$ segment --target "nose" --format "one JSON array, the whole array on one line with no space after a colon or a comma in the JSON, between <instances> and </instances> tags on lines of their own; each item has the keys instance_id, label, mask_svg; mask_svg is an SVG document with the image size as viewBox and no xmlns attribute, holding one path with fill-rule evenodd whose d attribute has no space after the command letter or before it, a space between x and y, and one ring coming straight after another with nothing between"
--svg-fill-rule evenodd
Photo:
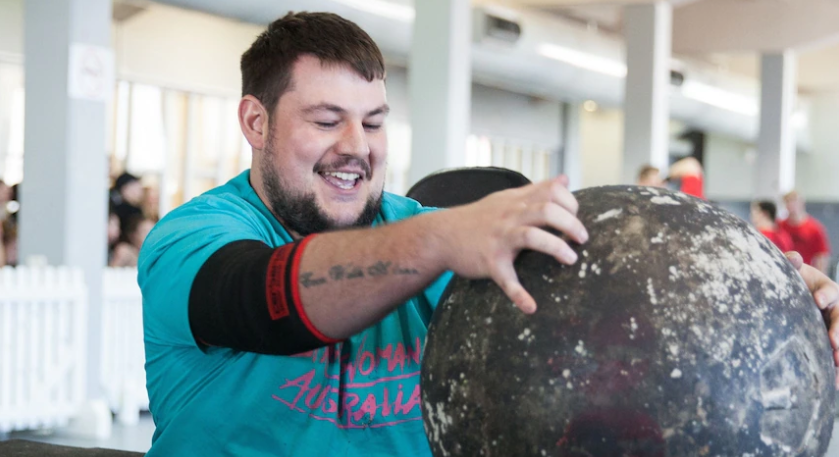
<instances>
[{"instance_id":1,"label":"nose","mask_svg":"<svg viewBox=\"0 0 839 457\"><path fill-rule=\"evenodd\" d=\"M338 144L337 153L344 155L348 155L366 158L370 153L370 149L365 130L361 122L357 123L347 123L343 131Z\"/></svg>"}]
</instances>

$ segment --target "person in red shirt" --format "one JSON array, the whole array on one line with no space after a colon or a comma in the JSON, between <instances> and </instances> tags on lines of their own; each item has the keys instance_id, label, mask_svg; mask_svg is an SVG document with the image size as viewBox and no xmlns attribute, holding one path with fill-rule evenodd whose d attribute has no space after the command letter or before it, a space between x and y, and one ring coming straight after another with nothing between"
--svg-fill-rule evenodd
<instances>
[{"instance_id":1,"label":"person in red shirt","mask_svg":"<svg viewBox=\"0 0 839 457\"><path fill-rule=\"evenodd\" d=\"M825 228L822 224L806 212L804 199L795 191L791 191L784 196L784 201L789 214L788 218L778 223L779 227L790 235L794 248L802 257L805 263L813 266L824 273L828 271L830 248Z\"/></svg>"},{"instance_id":2,"label":"person in red shirt","mask_svg":"<svg viewBox=\"0 0 839 457\"><path fill-rule=\"evenodd\" d=\"M694 157L690 156L679 160L670 167L667 179L668 181L680 179L680 191L686 194L705 199L704 189L703 168L699 161Z\"/></svg>"},{"instance_id":3,"label":"person in red shirt","mask_svg":"<svg viewBox=\"0 0 839 457\"><path fill-rule=\"evenodd\" d=\"M672 165L668 171L668 175L666 179L660 178L660 169L648 164L643 166L639 171L636 180L636 184L640 186L665 187L668 182L674 181L678 181L679 185L679 190L684 193L700 198L705 199L704 189L703 172L702 166L698 160L691 156L679 160Z\"/></svg>"},{"instance_id":4,"label":"person in red shirt","mask_svg":"<svg viewBox=\"0 0 839 457\"><path fill-rule=\"evenodd\" d=\"M789 234L779 228L776 222L777 208L774 202L764 200L755 202L751 205L751 222L758 230L778 247L782 252L786 252L794 250L793 243Z\"/></svg>"}]
</instances>

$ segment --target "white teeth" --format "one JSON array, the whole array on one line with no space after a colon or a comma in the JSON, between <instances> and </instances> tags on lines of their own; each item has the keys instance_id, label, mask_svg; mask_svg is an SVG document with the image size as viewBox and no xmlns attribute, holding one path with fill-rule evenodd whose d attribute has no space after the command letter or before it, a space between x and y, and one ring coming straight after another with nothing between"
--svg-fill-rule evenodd
<instances>
[{"instance_id":1,"label":"white teeth","mask_svg":"<svg viewBox=\"0 0 839 457\"><path fill-rule=\"evenodd\" d=\"M357 179L359 179L360 174L356 173L334 172L327 172L322 174L325 176L330 176L338 179L340 181L329 181L334 185L342 189L348 190L353 188Z\"/></svg>"},{"instance_id":2,"label":"white teeth","mask_svg":"<svg viewBox=\"0 0 839 457\"><path fill-rule=\"evenodd\" d=\"M354 181L360 177L360 175L356 173L333 172L324 173L324 174L336 177L340 179L350 181Z\"/></svg>"}]
</instances>

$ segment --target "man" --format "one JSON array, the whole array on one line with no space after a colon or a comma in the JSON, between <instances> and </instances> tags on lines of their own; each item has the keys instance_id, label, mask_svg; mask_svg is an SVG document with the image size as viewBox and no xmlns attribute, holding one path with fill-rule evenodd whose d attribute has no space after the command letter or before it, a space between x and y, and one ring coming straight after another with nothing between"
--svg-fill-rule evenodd
<instances>
[{"instance_id":1,"label":"man","mask_svg":"<svg viewBox=\"0 0 839 457\"><path fill-rule=\"evenodd\" d=\"M821 223L806 212L805 203L803 197L793 190L784 196L784 200L788 213L788 218L779 222L779 227L790 235L793 243L794 250L800 253L805 264L811 265L821 271L826 273L829 267L830 247L825 228Z\"/></svg>"},{"instance_id":2,"label":"man","mask_svg":"<svg viewBox=\"0 0 839 457\"><path fill-rule=\"evenodd\" d=\"M659 187L664 187L664 180L660 176L660 169L648 164L643 166L642 166L638 173L636 184L640 186Z\"/></svg>"},{"instance_id":3,"label":"man","mask_svg":"<svg viewBox=\"0 0 839 457\"><path fill-rule=\"evenodd\" d=\"M128 224L131 219L137 217L142 216L143 212L141 207L143 198L143 188L139 178L129 173L125 172L116 178L112 194L112 202L114 205L114 212L119 217L121 234L127 233ZM123 241L128 241L123 238Z\"/></svg>"},{"instance_id":4,"label":"man","mask_svg":"<svg viewBox=\"0 0 839 457\"><path fill-rule=\"evenodd\" d=\"M679 190L686 194L705 199L704 188L704 174L702 164L695 158L690 156L681 159L671 165L667 179L668 181L675 180L679 180Z\"/></svg>"},{"instance_id":5,"label":"man","mask_svg":"<svg viewBox=\"0 0 839 457\"><path fill-rule=\"evenodd\" d=\"M776 221L777 213L777 208L774 202L765 200L752 203L751 208L751 222L758 230L778 247L783 252L791 251L794 249L792 240L788 234L779 228Z\"/></svg>"},{"instance_id":6,"label":"man","mask_svg":"<svg viewBox=\"0 0 839 457\"><path fill-rule=\"evenodd\" d=\"M701 198L705 198L704 192L703 173L702 167L698 160L693 157L685 157L672 164L668 171L668 175L666 179L661 178L659 168L653 166L648 164L643 166L638 173L636 184L640 186L661 187L665 187L670 181L678 181L678 190L684 193Z\"/></svg>"},{"instance_id":7,"label":"man","mask_svg":"<svg viewBox=\"0 0 839 457\"><path fill-rule=\"evenodd\" d=\"M433 213L414 201L382 192L387 149L383 125L387 112L382 55L369 36L352 23L332 14L299 12L273 22L242 57L243 97L238 108L241 128L253 151L253 169L171 212L151 232L140 254L139 280L144 296L144 321L150 408L157 426L149 456L430 455L421 420L418 379L420 356L429 320L451 271L470 278L492 278L522 311L533 314L536 303L517 280L512 261L523 248L544 252L569 265L577 256L562 239L538 227L550 227L581 244L588 235L576 216L577 205L563 177L492 195L476 203ZM822 307L830 310L839 299L839 287L804 268L813 289L825 295Z\"/></svg>"}]
</instances>

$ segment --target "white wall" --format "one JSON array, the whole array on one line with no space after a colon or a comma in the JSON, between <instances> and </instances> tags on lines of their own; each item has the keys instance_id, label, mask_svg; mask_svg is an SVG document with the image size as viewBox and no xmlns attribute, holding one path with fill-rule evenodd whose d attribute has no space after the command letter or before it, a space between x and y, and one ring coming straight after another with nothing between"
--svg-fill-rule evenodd
<instances>
[{"instance_id":1,"label":"white wall","mask_svg":"<svg viewBox=\"0 0 839 457\"><path fill-rule=\"evenodd\" d=\"M117 58L117 72L120 78L172 88L221 95L239 95L241 88L239 65L240 57L264 27L158 4L151 4L149 9L116 26L114 30L114 47Z\"/></svg>"},{"instance_id":2,"label":"white wall","mask_svg":"<svg viewBox=\"0 0 839 457\"><path fill-rule=\"evenodd\" d=\"M582 180L581 186L584 188L597 186L621 184L623 157L623 110L611 109L599 109L594 112L582 111L580 131Z\"/></svg>"},{"instance_id":3,"label":"white wall","mask_svg":"<svg viewBox=\"0 0 839 457\"><path fill-rule=\"evenodd\" d=\"M832 201L839 201L839 179L836 174L839 169L839 129L836 124L839 117L839 93L824 93L811 96L810 131L812 143L812 152L805 154L798 154L796 164L796 188L802 192L805 197L811 200Z\"/></svg>"},{"instance_id":4,"label":"white wall","mask_svg":"<svg viewBox=\"0 0 839 457\"><path fill-rule=\"evenodd\" d=\"M472 84L471 124L469 132L473 134L533 143L556 150L560 145L561 121L561 103L532 97L478 84ZM409 122L407 72L405 68L388 65L387 76L388 101L391 108L390 119L402 122Z\"/></svg>"},{"instance_id":5,"label":"white wall","mask_svg":"<svg viewBox=\"0 0 839 457\"><path fill-rule=\"evenodd\" d=\"M810 152L798 152L796 159L796 188L810 200L825 201L839 201L839 180L836 176L839 165L839 129L836 124L836 120L839 116L839 93L822 93L811 95L809 132L812 146ZM709 198L717 200L736 200L745 201L753 199L756 182L760 177L756 175L754 161L759 159L753 145L742 141L709 134L706 145L706 190Z\"/></svg>"},{"instance_id":6,"label":"white wall","mask_svg":"<svg viewBox=\"0 0 839 457\"><path fill-rule=\"evenodd\" d=\"M474 134L531 142L555 150L559 148L561 139L562 103L541 99L481 85L473 84L472 91L471 124L470 132Z\"/></svg>"},{"instance_id":7,"label":"white wall","mask_svg":"<svg viewBox=\"0 0 839 457\"><path fill-rule=\"evenodd\" d=\"M121 23L114 24L112 42L117 61L117 76L122 79L211 94L237 95L240 90L239 58L264 27L150 2L148 9ZM0 0L0 61L19 61L23 51L23 0Z\"/></svg>"},{"instance_id":8,"label":"white wall","mask_svg":"<svg viewBox=\"0 0 839 457\"><path fill-rule=\"evenodd\" d=\"M23 0L0 0L0 61L18 61L23 52Z\"/></svg>"},{"instance_id":9,"label":"white wall","mask_svg":"<svg viewBox=\"0 0 839 457\"><path fill-rule=\"evenodd\" d=\"M712 200L726 200L749 201L755 196L756 182L755 162L757 155L753 145L739 140L717 135L707 135L705 149L705 186L706 196Z\"/></svg>"}]
</instances>

